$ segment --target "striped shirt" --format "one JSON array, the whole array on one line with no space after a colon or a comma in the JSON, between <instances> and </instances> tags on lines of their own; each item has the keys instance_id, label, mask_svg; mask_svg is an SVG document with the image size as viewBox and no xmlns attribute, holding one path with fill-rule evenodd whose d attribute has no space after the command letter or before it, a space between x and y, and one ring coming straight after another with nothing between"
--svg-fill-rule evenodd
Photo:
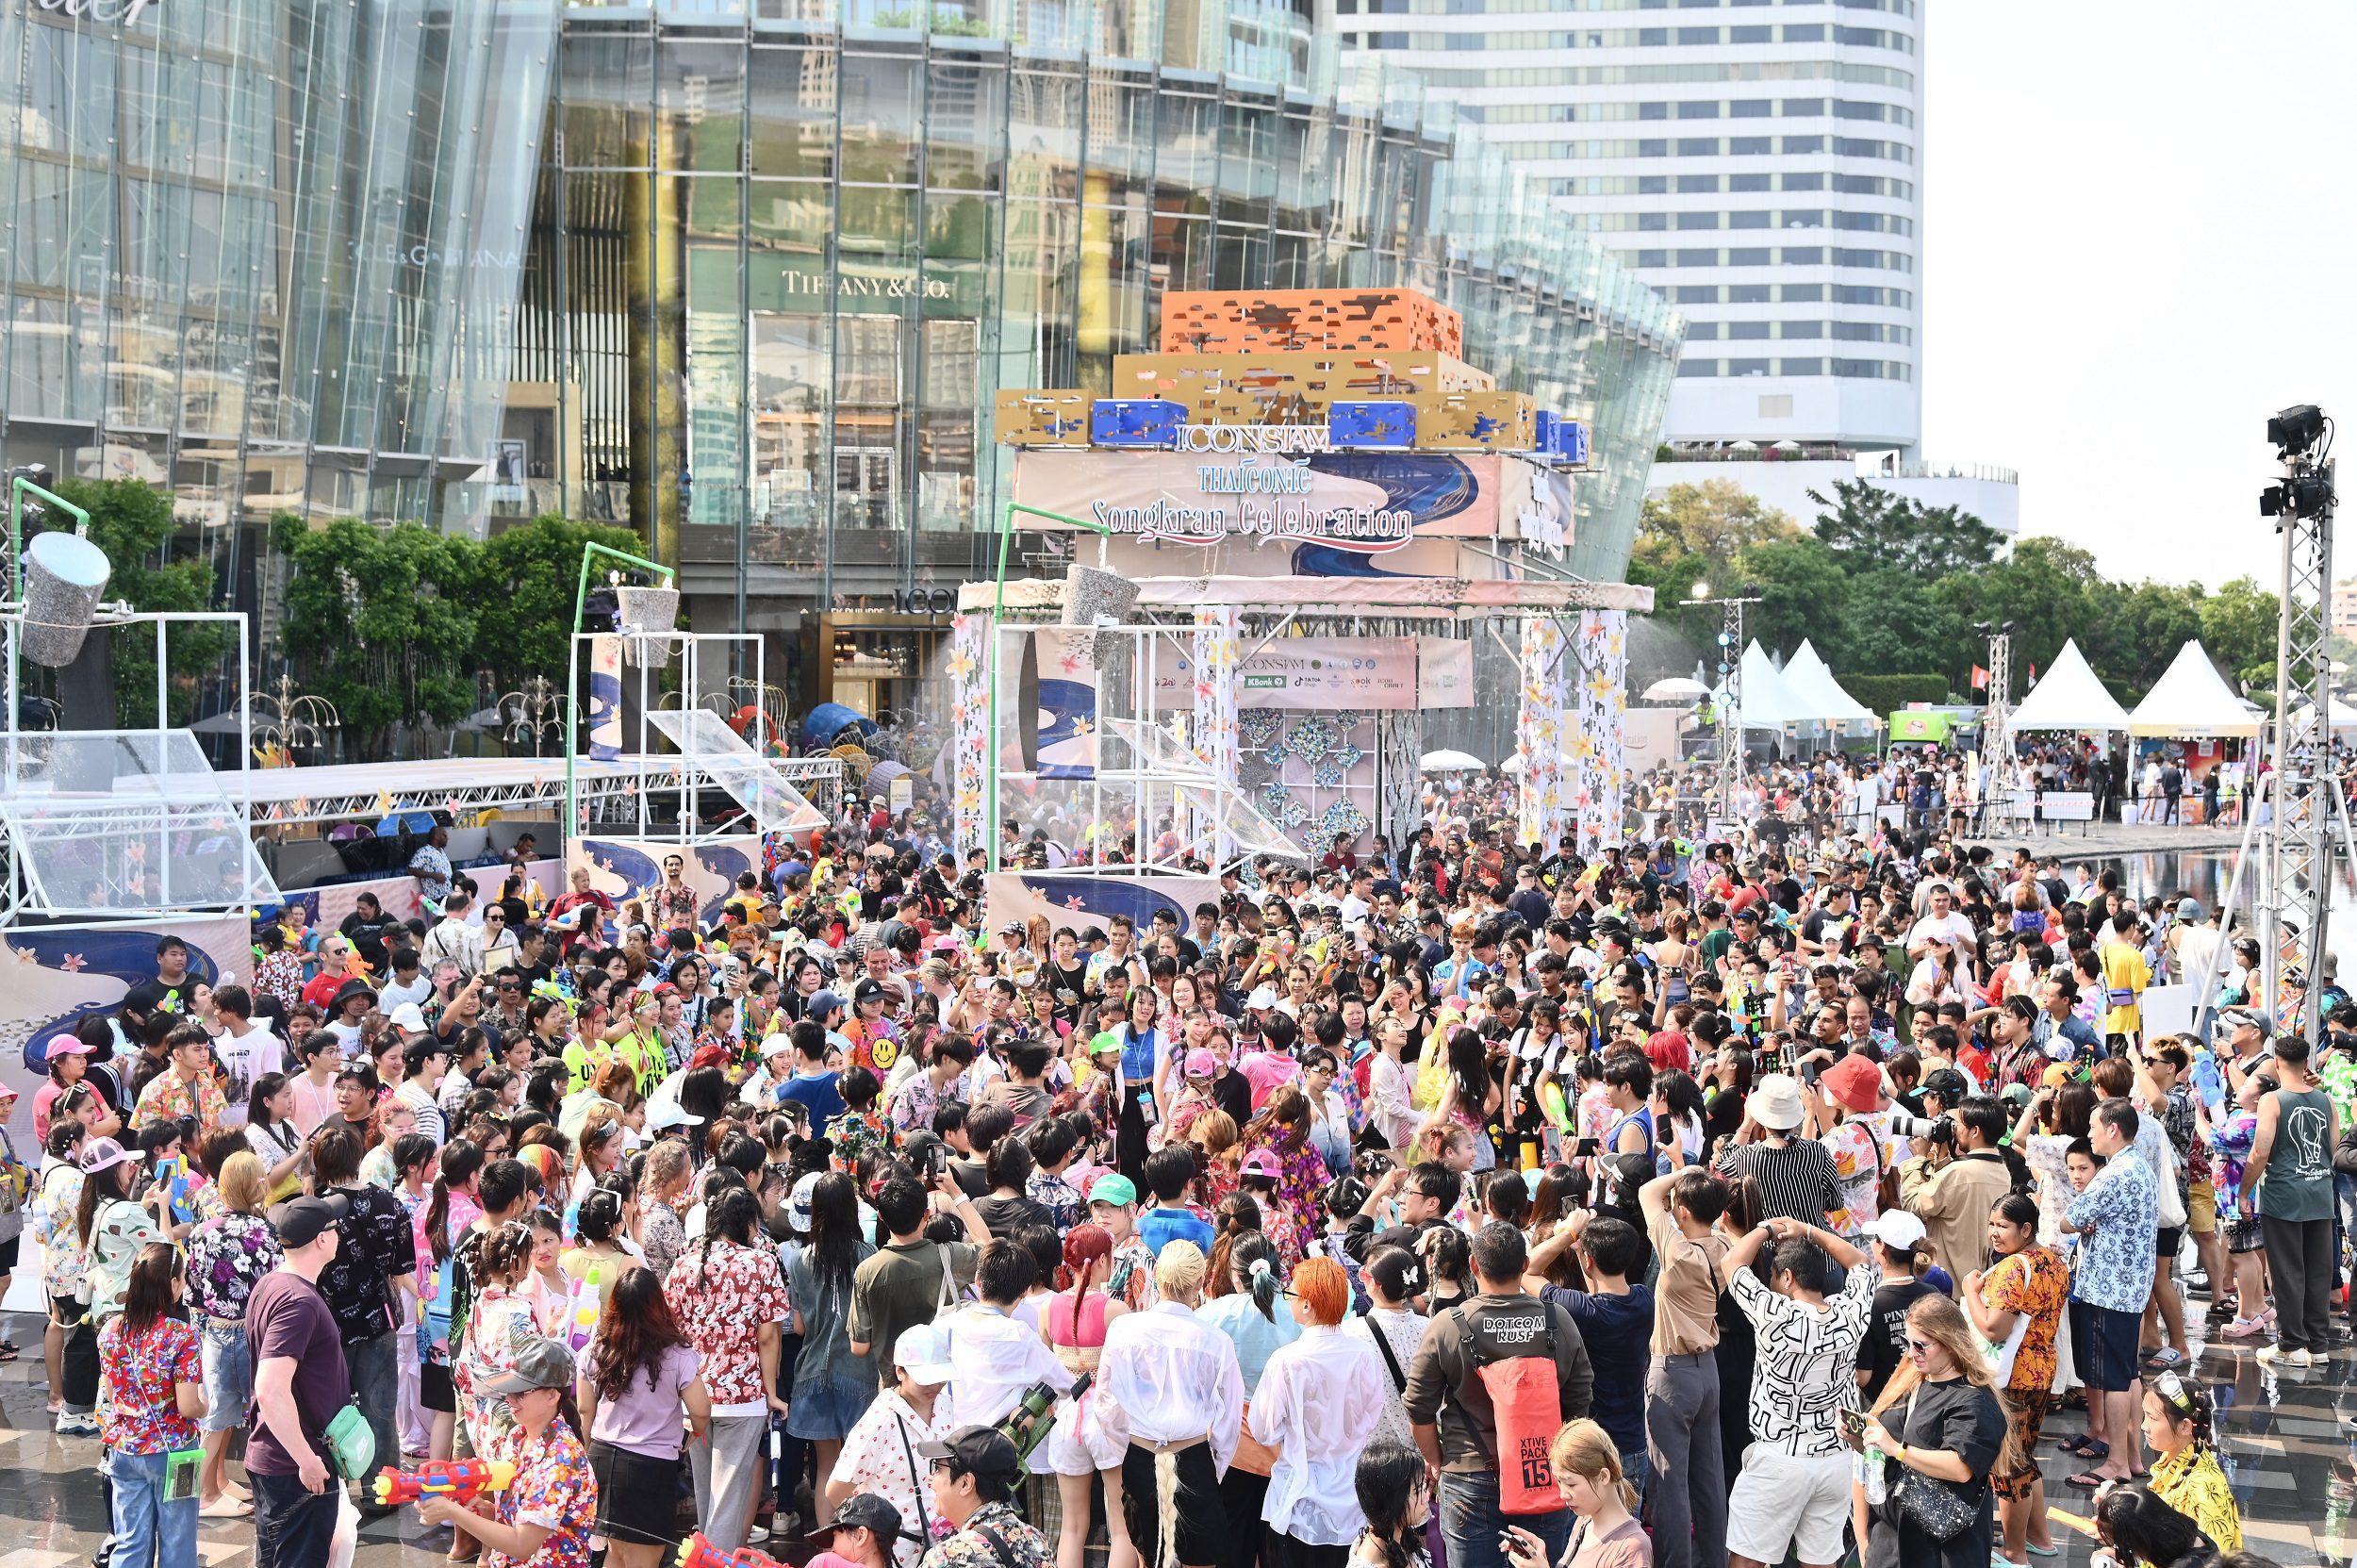
<instances>
[{"instance_id":1,"label":"striped shirt","mask_svg":"<svg viewBox=\"0 0 2357 1568\"><path fill-rule=\"evenodd\" d=\"M1843 1192L1831 1153L1819 1142L1796 1137L1782 1145L1764 1143L1732 1146L1720 1155L1713 1167L1720 1175L1731 1179L1748 1175L1758 1180L1763 1195L1763 1218L1788 1217L1812 1226L1823 1226L1828 1216L1844 1207Z\"/></svg>"}]
</instances>

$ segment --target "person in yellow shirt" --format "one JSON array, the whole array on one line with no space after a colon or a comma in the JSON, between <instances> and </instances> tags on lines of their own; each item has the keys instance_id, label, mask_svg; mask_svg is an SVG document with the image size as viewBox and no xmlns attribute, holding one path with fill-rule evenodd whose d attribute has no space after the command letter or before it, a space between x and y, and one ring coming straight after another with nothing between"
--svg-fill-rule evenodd
<instances>
[{"instance_id":1,"label":"person in yellow shirt","mask_svg":"<svg viewBox=\"0 0 2357 1568\"><path fill-rule=\"evenodd\" d=\"M2100 1029L2107 1036L2116 1034L2136 1039L2141 1030L2140 994L2151 982L2152 973L2137 943L2139 917L2124 910L2106 928L2097 954L2106 992Z\"/></svg>"}]
</instances>

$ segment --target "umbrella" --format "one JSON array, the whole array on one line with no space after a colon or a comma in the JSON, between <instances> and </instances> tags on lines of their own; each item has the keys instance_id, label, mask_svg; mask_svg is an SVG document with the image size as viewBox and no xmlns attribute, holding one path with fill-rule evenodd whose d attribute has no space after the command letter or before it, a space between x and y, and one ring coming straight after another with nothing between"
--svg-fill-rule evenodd
<instances>
[{"instance_id":1,"label":"umbrella","mask_svg":"<svg viewBox=\"0 0 2357 1568\"><path fill-rule=\"evenodd\" d=\"M1500 765L1500 772L1509 774L1518 773L1523 770L1524 763L1522 756L1518 753L1505 759Z\"/></svg>"},{"instance_id":2,"label":"umbrella","mask_svg":"<svg viewBox=\"0 0 2357 1568\"><path fill-rule=\"evenodd\" d=\"M435 819L431 813L420 809L409 808L397 810L375 824L374 833L380 836L404 833L429 833L435 825Z\"/></svg>"},{"instance_id":3,"label":"umbrella","mask_svg":"<svg viewBox=\"0 0 2357 1568\"><path fill-rule=\"evenodd\" d=\"M1442 750L1424 754L1420 759L1420 769L1426 772L1439 772L1478 770L1486 766L1480 759L1465 752L1452 750Z\"/></svg>"},{"instance_id":4,"label":"umbrella","mask_svg":"<svg viewBox=\"0 0 2357 1568\"><path fill-rule=\"evenodd\" d=\"M1655 701L1696 701L1709 696L1709 688L1703 682L1684 677L1670 677L1654 683L1643 691L1641 700Z\"/></svg>"}]
</instances>

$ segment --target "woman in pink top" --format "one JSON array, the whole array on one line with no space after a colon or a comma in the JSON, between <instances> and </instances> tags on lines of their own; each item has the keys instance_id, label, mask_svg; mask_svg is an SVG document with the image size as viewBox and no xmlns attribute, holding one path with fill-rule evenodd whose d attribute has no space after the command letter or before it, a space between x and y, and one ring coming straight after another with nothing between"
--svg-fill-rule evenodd
<instances>
[{"instance_id":1,"label":"woman in pink top","mask_svg":"<svg viewBox=\"0 0 2357 1568\"><path fill-rule=\"evenodd\" d=\"M1122 1510L1121 1477L1126 1446L1104 1432L1098 1423L1094 1395L1087 1395L1061 1411L1043 1452L1058 1478L1063 1521L1057 1543L1057 1568L1081 1568L1090 1519L1092 1476L1101 1477L1106 1490L1106 1514L1110 1535L1107 1568L1138 1568L1138 1559L1128 1535ZM1065 1368L1076 1375L1096 1371L1109 1321L1126 1313L1126 1306L1107 1294L1113 1246L1111 1231L1089 1222L1073 1228L1063 1242L1063 1263L1074 1282L1070 1290L1052 1296L1041 1320L1044 1338Z\"/></svg>"},{"instance_id":2,"label":"woman in pink top","mask_svg":"<svg viewBox=\"0 0 2357 1568\"><path fill-rule=\"evenodd\" d=\"M1550 1456L1558 1492L1577 1519L1559 1568L1652 1568L1651 1541L1633 1513L1639 1496L1624 1477L1614 1440L1594 1421L1582 1419L1566 1424L1552 1441ZM1509 1525L1507 1530L1508 1568L1548 1568L1543 1542L1529 1531Z\"/></svg>"}]
</instances>

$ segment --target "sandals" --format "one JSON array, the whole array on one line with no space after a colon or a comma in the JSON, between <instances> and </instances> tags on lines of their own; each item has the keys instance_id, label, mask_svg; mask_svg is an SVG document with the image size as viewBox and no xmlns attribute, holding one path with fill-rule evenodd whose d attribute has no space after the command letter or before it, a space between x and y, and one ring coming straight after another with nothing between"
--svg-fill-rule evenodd
<instances>
[{"instance_id":1,"label":"sandals","mask_svg":"<svg viewBox=\"0 0 2357 1568\"><path fill-rule=\"evenodd\" d=\"M2067 1484L2092 1490L2099 1488L2117 1478L2100 1474L2091 1469L2085 1472L2070 1475L2065 1477Z\"/></svg>"},{"instance_id":2,"label":"sandals","mask_svg":"<svg viewBox=\"0 0 2357 1568\"><path fill-rule=\"evenodd\" d=\"M201 1507L197 1515L202 1519L226 1520L251 1517L254 1511L252 1503L239 1499L225 1492L222 1496Z\"/></svg>"},{"instance_id":3,"label":"sandals","mask_svg":"<svg viewBox=\"0 0 2357 1568\"><path fill-rule=\"evenodd\" d=\"M2106 1441L2093 1439L2084 1432L2075 1442L2062 1444L2062 1451L2085 1459L2092 1464L2099 1465L2109 1457L2110 1447Z\"/></svg>"}]
</instances>

